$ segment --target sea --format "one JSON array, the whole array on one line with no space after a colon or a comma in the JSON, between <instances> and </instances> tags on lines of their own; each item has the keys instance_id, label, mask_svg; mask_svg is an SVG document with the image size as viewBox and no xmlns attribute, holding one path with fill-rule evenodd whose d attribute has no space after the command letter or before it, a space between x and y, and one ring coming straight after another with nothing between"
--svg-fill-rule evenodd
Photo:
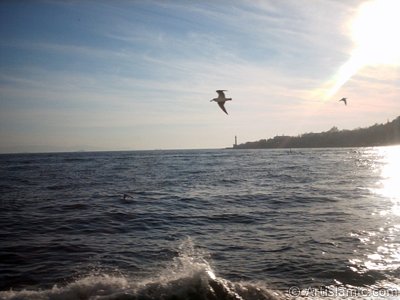
<instances>
[{"instance_id":1,"label":"sea","mask_svg":"<svg viewBox=\"0 0 400 300\"><path fill-rule=\"evenodd\" d=\"M0 299L52 299L174 300L189 299L201 300L306 299L400 299L400 146L362 148L278 149L238 150L234 149L91 152L24 154L0 154Z\"/></svg>"}]
</instances>

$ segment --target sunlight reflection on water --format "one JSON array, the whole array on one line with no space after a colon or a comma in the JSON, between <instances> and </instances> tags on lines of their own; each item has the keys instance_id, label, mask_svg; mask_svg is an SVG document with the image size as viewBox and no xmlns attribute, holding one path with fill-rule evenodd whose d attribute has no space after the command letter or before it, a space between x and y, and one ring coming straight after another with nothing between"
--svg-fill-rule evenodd
<instances>
[{"instance_id":1,"label":"sunlight reflection on water","mask_svg":"<svg viewBox=\"0 0 400 300\"><path fill-rule=\"evenodd\" d=\"M381 226L372 231L368 230L351 235L358 238L361 243L360 248L367 250L362 257L354 257L349 260L351 264L350 268L355 271L362 273L369 271L400 270L400 162L400 146L393 146L391 147L380 147L364 153L367 157L372 158L371 171L378 175L376 184L376 188L371 189L371 192L378 196L376 204L377 212L374 216L381 219Z\"/></svg>"},{"instance_id":2,"label":"sunlight reflection on water","mask_svg":"<svg viewBox=\"0 0 400 300\"><path fill-rule=\"evenodd\" d=\"M381 195L390 199L393 204L392 209L392 213L396 215L400 216L400 146L393 146L391 147L386 147L378 148L379 156L383 157L382 158L383 166L381 172L381 188L376 190L377 193Z\"/></svg>"}]
</instances>

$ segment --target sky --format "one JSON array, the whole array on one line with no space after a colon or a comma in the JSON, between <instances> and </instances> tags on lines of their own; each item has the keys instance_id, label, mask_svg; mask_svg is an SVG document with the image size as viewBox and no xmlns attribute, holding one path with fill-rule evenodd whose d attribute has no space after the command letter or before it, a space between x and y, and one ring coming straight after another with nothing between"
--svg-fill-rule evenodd
<instances>
[{"instance_id":1,"label":"sky","mask_svg":"<svg viewBox=\"0 0 400 300\"><path fill-rule=\"evenodd\" d=\"M0 1L0 152L38 152L94 150L198 149L231 147L236 135L239 143L271 138L277 135L298 135L304 133L326 131L335 126L341 129L353 129L387 122L400 115L400 0L362 0L166 1L51 1L6 1ZM226 103L227 115L212 100L219 89L227 89L226 96L234 99ZM338 101L346 96L348 105Z\"/></svg>"}]
</instances>

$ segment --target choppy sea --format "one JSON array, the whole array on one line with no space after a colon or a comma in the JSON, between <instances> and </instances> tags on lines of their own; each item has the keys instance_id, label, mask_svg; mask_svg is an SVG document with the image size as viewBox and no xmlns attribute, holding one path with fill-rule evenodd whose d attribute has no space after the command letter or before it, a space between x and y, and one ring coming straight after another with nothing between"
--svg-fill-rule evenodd
<instances>
[{"instance_id":1,"label":"choppy sea","mask_svg":"<svg viewBox=\"0 0 400 300\"><path fill-rule=\"evenodd\" d=\"M370 148L249 150L205 150L7 154L0 155L0 299L134 299L147 300L214 299L400 299L400 146Z\"/></svg>"}]
</instances>

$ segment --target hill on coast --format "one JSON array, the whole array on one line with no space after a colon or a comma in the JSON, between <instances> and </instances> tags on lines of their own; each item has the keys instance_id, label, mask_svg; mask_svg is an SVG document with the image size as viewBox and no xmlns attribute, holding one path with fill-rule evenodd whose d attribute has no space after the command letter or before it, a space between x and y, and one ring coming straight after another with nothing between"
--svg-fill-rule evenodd
<instances>
[{"instance_id":1,"label":"hill on coast","mask_svg":"<svg viewBox=\"0 0 400 300\"><path fill-rule=\"evenodd\" d=\"M337 147L359 147L380 146L384 146L400 144L400 116L392 121L385 124L376 124L367 128L360 128L352 130L340 130L335 126L326 132L316 133L307 133L296 136L276 136L273 138L267 139L263 139L253 142L247 142L243 144L235 145L234 144L233 149L247 149L280 148L314 148Z\"/></svg>"}]
</instances>

